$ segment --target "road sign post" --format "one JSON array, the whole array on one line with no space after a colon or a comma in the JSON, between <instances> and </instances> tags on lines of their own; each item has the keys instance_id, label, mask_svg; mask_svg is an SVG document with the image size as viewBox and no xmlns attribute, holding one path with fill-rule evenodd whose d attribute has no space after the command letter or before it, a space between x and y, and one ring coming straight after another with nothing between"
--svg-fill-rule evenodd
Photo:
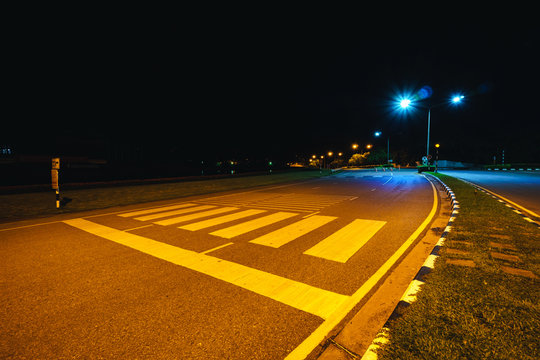
<instances>
[{"instance_id":1,"label":"road sign post","mask_svg":"<svg viewBox=\"0 0 540 360\"><path fill-rule=\"evenodd\" d=\"M58 209L60 206L59 184L59 176L60 162L60 158L52 158L51 179L51 183L52 189L54 189L56 193L56 208Z\"/></svg>"}]
</instances>

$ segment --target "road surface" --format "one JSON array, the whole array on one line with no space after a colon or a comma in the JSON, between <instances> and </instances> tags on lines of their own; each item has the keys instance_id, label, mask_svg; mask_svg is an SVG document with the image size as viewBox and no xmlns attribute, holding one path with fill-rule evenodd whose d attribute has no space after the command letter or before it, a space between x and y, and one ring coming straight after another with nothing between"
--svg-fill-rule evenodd
<instances>
[{"instance_id":1,"label":"road surface","mask_svg":"<svg viewBox=\"0 0 540 360\"><path fill-rule=\"evenodd\" d=\"M438 199L433 187L424 177L412 171L347 171L333 176L299 183L117 208L0 225L1 281L0 334L0 358L101 358L264 359L303 358L377 283L388 265L399 258L398 250L415 239L436 212Z\"/></svg>"},{"instance_id":2,"label":"road surface","mask_svg":"<svg viewBox=\"0 0 540 360\"><path fill-rule=\"evenodd\" d=\"M540 172L528 171L486 171L450 170L442 170L441 173L466 180L481 186L506 198L521 206L534 217L540 218Z\"/></svg>"}]
</instances>

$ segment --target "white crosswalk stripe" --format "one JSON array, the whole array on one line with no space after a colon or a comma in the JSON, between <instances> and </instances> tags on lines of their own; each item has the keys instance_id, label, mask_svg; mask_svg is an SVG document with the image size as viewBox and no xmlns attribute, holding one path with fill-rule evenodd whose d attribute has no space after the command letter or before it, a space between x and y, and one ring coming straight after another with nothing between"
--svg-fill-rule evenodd
<instances>
[{"instance_id":1,"label":"white crosswalk stripe","mask_svg":"<svg viewBox=\"0 0 540 360\"><path fill-rule=\"evenodd\" d=\"M344 263L372 238L387 222L382 221L357 219L352 222L323 240L311 248L303 253L325 259Z\"/></svg>"},{"instance_id":2,"label":"white crosswalk stripe","mask_svg":"<svg viewBox=\"0 0 540 360\"><path fill-rule=\"evenodd\" d=\"M154 222L155 224L162 225L169 225L176 224L193 220L220 214L227 212L230 212L239 209L235 207L223 207L221 208L206 211L198 212L189 215L185 215Z\"/></svg>"},{"instance_id":3,"label":"white crosswalk stripe","mask_svg":"<svg viewBox=\"0 0 540 360\"><path fill-rule=\"evenodd\" d=\"M315 215L308 218L306 218L289 225L272 232L259 237L250 241L252 243L278 248L326 224L331 221L336 219L336 217Z\"/></svg>"},{"instance_id":4,"label":"white crosswalk stripe","mask_svg":"<svg viewBox=\"0 0 540 360\"><path fill-rule=\"evenodd\" d=\"M177 215L208 209L213 208L215 208L215 206L207 205L202 205L200 206L190 207L186 209L175 210L147 215L135 218L137 220L142 221L146 221L161 218Z\"/></svg>"},{"instance_id":5,"label":"white crosswalk stripe","mask_svg":"<svg viewBox=\"0 0 540 360\"><path fill-rule=\"evenodd\" d=\"M223 229L212 232L211 235L213 235L230 239L260 228L286 219L298 215L295 213L282 212L279 212L255 219Z\"/></svg>"},{"instance_id":6,"label":"white crosswalk stripe","mask_svg":"<svg viewBox=\"0 0 540 360\"><path fill-rule=\"evenodd\" d=\"M179 227L179 228L192 231L195 231L215 226L224 224L247 217L255 215L266 212L265 210L250 209L239 212L218 217L189 224Z\"/></svg>"},{"instance_id":7,"label":"white crosswalk stripe","mask_svg":"<svg viewBox=\"0 0 540 360\"><path fill-rule=\"evenodd\" d=\"M276 210L308 212L317 211L321 210L326 207L331 206L345 200L350 200L351 196L337 195L307 194L308 193L276 193L255 192L246 194L232 194L206 198L197 201L204 203L228 206L241 206L255 208L272 209Z\"/></svg>"},{"instance_id":8,"label":"white crosswalk stripe","mask_svg":"<svg viewBox=\"0 0 540 360\"><path fill-rule=\"evenodd\" d=\"M141 215L154 213L183 208L193 206L197 205L196 204L188 203L184 203L182 204L174 205L170 206L155 208L136 211L120 214L119 215L119 216L124 217L132 217Z\"/></svg>"},{"instance_id":9,"label":"white crosswalk stripe","mask_svg":"<svg viewBox=\"0 0 540 360\"><path fill-rule=\"evenodd\" d=\"M279 248L303 236L311 233L316 235L317 230L338 218L333 216L313 215L290 221L300 213L279 211L271 212L261 209L243 209L233 206L201 205L194 203L184 203L175 205L129 212L118 215L125 218L130 217L140 221L151 221L155 224L164 226L184 223L177 228L190 231L197 231L212 228L208 234L227 239L231 239L267 227L272 230L248 241L253 244L274 248ZM356 219L326 237L302 253L304 254L336 262L345 263L365 245L386 223L385 221L361 219ZM284 224L276 229L275 225Z\"/></svg>"}]
</instances>

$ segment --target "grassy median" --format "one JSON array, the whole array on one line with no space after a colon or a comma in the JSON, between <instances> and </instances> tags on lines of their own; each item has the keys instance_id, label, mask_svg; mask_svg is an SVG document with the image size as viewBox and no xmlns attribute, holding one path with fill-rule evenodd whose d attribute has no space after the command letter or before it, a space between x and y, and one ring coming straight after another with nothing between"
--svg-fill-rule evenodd
<instances>
[{"instance_id":1,"label":"grassy median","mask_svg":"<svg viewBox=\"0 0 540 360\"><path fill-rule=\"evenodd\" d=\"M503 204L463 182L448 176L435 174L453 190L461 207L459 214L436 263L416 301L390 324L390 342L378 351L379 359L538 359L540 355L540 282L538 276L540 272L540 228L528 222Z\"/></svg>"},{"instance_id":2,"label":"grassy median","mask_svg":"<svg viewBox=\"0 0 540 360\"><path fill-rule=\"evenodd\" d=\"M329 175L332 171L304 170L279 171L271 174L251 176L235 176L219 179L212 179L192 181L186 181L124 186L107 186L101 187L83 188L63 190L61 185L61 196L64 200L61 209L56 209L55 202L55 191L37 192L7 195L0 195L0 222L6 222L29 218L47 216L58 214L105 208L115 206L163 200L172 199L189 196L263 186L311 179L322 176Z\"/></svg>"}]
</instances>

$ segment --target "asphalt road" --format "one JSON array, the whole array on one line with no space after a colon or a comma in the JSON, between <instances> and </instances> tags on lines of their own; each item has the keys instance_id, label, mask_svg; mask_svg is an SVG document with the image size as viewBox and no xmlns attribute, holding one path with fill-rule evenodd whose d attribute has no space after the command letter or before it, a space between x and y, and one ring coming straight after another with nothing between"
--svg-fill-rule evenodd
<instances>
[{"instance_id":1,"label":"asphalt road","mask_svg":"<svg viewBox=\"0 0 540 360\"><path fill-rule=\"evenodd\" d=\"M493 171L443 170L441 173L466 180L481 186L498 194L533 212L532 216L540 217L540 172L530 171Z\"/></svg>"},{"instance_id":2,"label":"asphalt road","mask_svg":"<svg viewBox=\"0 0 540 360\"><path fill-rule=\"evenodd\" d=\"M306 342L319 330L346 315L351 301L359 301L359 289L368 287L371 278L433 211L434 193L429 181L414 171L401 170L393 172L349 171L321 179L248 191L186 198L38 220L33 224L0 224L0 282L0 358L44 358L261 359L282 359Z\"/></svg>"}]
</instances>

